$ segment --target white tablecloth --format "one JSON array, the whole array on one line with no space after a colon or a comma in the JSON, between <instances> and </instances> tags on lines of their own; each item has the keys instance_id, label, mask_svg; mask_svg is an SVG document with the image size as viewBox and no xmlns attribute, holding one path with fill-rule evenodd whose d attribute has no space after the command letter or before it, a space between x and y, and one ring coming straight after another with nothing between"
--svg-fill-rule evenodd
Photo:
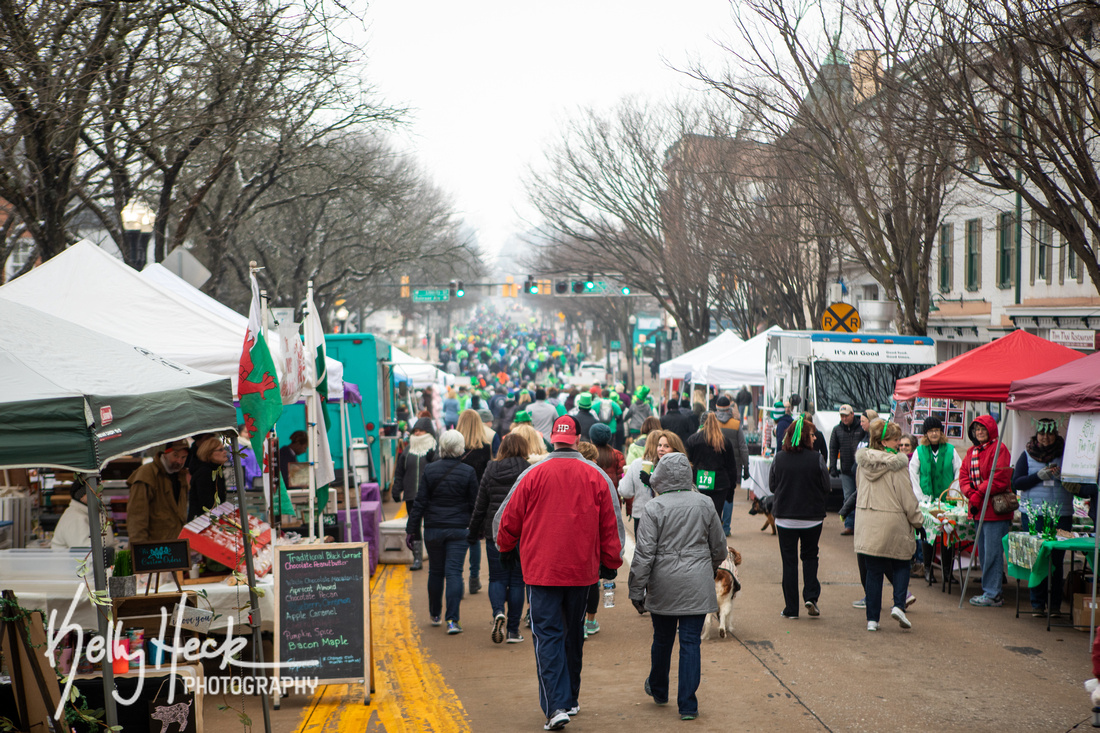
<instances>
[{"instance_id":1,"label":"white tablecloth","mask_svg":"<svg viewBox=\"0 0 1100 733\"><path fill-rule=\"evenodd\" d=\"M89 629L96 629L98 623L94 608L88 600L81 581L24 581L18 580L5 583L4 587L14 590L23 608L44 610L48 625L51 611L57 611L56 627L61 628L79 586L82 595L74 610L71 622ZM194 598L194 606L205 609L211 609L221 616L214 620L211 626L211 633L225 634L227 618L234 617L234 637L248 632L241 628L247 621L247 610L239 613L236 608L249 606L249 594L246 586L229 586L222 582L184 585L185 590L200 592L205 591L206 598ZM270 573L267 578L259 579L258 587L264 592L259 599L262 631L272 631L274 608L273 577ZM175 591L175 583L162 581L160 588L161 593ZM144 586L139 584L139 594L144 593ZM172 613L172 607L168 607L168 614Z\"/></svg>"},{"instance_id":2,"label":"white tablecloth","mask_svg":"<svg viewBox=\"0 0 1100 733\"><path fill-rule=\"evenodd\" d=\"M773 495L769 486L769 474L773 459L760 456L750 456L749 463L749 467L750 477L747 483L747 487L753 491L754 495L761 498Z\"/></svg>"}]
</instances>

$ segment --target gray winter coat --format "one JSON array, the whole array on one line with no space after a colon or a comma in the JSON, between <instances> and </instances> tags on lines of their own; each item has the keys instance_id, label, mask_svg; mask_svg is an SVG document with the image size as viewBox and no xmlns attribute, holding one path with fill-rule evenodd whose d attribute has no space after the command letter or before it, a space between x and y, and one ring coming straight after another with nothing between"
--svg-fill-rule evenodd
<instances>
[{"instance_id":1,"label":"gray winter coat","mask_svg":"<svg viewBox=\"0 0 1100 733\"><path fill-rule=\"evenodd\" d=\"M685 454L673 453L663 457L654 469L650 482L657 496L648 502L637 527L635 552L629 575L629 598L644 601L650 613L678 616L719 612L713 576L728 554L723 530L712 500L694 490L692 468Z\"/></svg>"}]
</instances>

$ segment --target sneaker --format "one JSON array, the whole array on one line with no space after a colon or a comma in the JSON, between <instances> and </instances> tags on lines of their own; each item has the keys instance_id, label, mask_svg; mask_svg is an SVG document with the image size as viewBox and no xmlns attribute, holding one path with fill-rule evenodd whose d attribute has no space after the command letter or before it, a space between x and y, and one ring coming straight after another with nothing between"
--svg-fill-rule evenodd
<instances>
[{"instance_id":1,"label":"sneaker","mask_svg":"<svg viewBox=\"0 0 1100 733\"><path fill-rule=\"evenodd\" d=\"M469 582L469 594L477 594L481 590L482 586L480 579L477 577L470 577Z\"/></svg>"},{"instance_id":2,"label":"sneaker","mask_svg":"<svg viewBox=\"0 0 1100 733\"><path fill-rule=\"evenodd\" d=\"M685 714L681 714L681 721L691 721L697 719L697 714L691 713L687 713Z\"/></svg>"},{"instance_id":3,"label":"sneaker","mask_svg":"<svg viewBox=\"0 0 1100 733\"><path fill-rule=\"evenodd\" d=\"M794 620L798 619L798 615L796 614L791 615L786 613L785 609L780 614L782 618Z\"/></svg>"},{"instance_id":4,"label":"sneaker","mask_svg":"<svg viewBox=\"0 0 1100 733\"><path fill-rule=\"evenodd\" d=\"M1035 618L1044 618L1047 616L1047 612L1045 608L1039 607L1032 607L1031 615Z\"/></svg>"},{"instance_id":5,"label":"sneaker","mask_svg":"<svg viewBox=\"0 0 1100 733\"><path fill-rule=\"evenodd\" d=\"M492 641L497 644L503 643L504 638L504 627L507 619L503 613L498 613L494 618L492 636Z\"/></svg>"},{"instance_id":6,"label":"sneaker","mask_svg":"<svg viewBox=\"0 0 1100 733\"><path fill-rule=\"evenodd\" d=\"M999 607L1003 605L1003 596L990 597L984 594L969 598L969 603L974 606L993 607Z\"/></svg>"},{"instance_id":7,"label":"sneaker","mask_svg":"<svg viewBox=\"0 0 1100 733\"><path fill-rule=\"evenodd\" d=\"M906 598L905 605L905 609L907 610L918 600L912 593L908 593Z\"/></svg>"},{"instance_id":8,"label":"sneaker","mask_svg":"<svg viewBox=\"0 0 1100 733\"><path fill-rule=\"evenodd\" d=\"M507 635L506 643L512 644L517 643L524 641L524 637L517 632L508 632Z\"/></svg>"},{"instance_id":9,"label":"sneaker","mask_svg":"<svg viewBox=\"0 0 1100 733\"><path fill-rule=\"evenodd\" d=\"M804 605L808 612L808 615L812 617L818 617L820 614L819 608L814 601L806 601Z\"/></svg>"},{"instance_id":10,"label":"sneaker","mask_svg":"<svg viewBox=\"0 0 1100 733\"><path fill-rule=\"evenodd\" d=\"M436 627L440 626L442 623L441 616L431 616L431 626Z\"/></svg>"},{"instance_id":11,"label":"sneaker","mask_svg":"<svg viewBox=\"0 0 1100 733\"><path fill-rule=\"evenodd\" d=\"M449 620L447 622L447 635L453 635L458 634L462 632L462 629L460 625L457 621Z\"/></svg>"},{"instance_id":12,"label":"sneaker","mask_svg":"<svg viewBox=\"0 0 1100 733\"><path fill-rule=\"evenodd\" d=\"M877 632L879 629L879 622L873 621L868 621L867 626L867 631L872 632Z\"/></svg>"},{"instance_id":13,"label":"sneaker","mask_svg":"<svg viewBox=\"0 0 1100 733\"><path fill-rule=\"evenodd\" d=\"M667 699L663 700L658 700L654 695L651 689L650 684L649 678L647 677L644 683L644 690L646 694L653 698L654 702L659 706L667 705L668 701Z\"/></svg>"},{"instance_id":14,"label":"sneaker","mask_svg":"<svg viewBox=\"0 0 1100 733\"><path fill-rule=\"evenodd\" d=\"M866 609L866 599L862 598L852 603L852 607L859 609Z\"/></svg>"},{"instance_id":15,"label":"sneaker","mask_svg":"<svg viewBox=\"0 0 1100 733\"><path fill-rule=\"evenodd\" d=\"M584 623L584 630L586 635L592 635L598 633L600 630L600 626L598 622L594 620L586 620Z\"/></svg>"},{"instance_id":16,"label":"sneaker","mask_svg":"<svg viewBox=\"0 0 1100 733\"><path fill-rule=\"evenodd\" d=\"M896 606L894 606L891 611L891 617L896 620L897 620L902 629L911 629L912 625L905 614L903 609Z\"/></svg>"},{"instance_id":17,"label":"sneaker","mask_svg":"<svg viewBox=\"0 0 1100 733\"><path fill-rule=\"evenodd\" d=\"M553 712L544 726L544 730L560 730L571 721L567 711L563 709L560 709Z\"/></svg>"},{"instance_id":18,"label":"sneaker","mask_svg":"<svg viewBox=\"0 0 1100 733\"><path fill-rule=\"evenodd\" d=\"M524 619L524 623L527 628L531 628L530 612L529 607L525 613Z\"/></svg>"},{"instance_id":19,"label":"sneaker","mask_svg":"<svg viewBox=\"0 0 1100 733\"><path fill-rule=\"evenodd\" d=\"M574 716L579 714L579 703L566 711L569 716Z\"/></svg>"},{"instance_id":20,"label":"sneaker","mask_svg":"<svg viewBox=\"0 0 1100 733\"><path fill-rule=\"evenodd\" d=\"M840 534L843 536L850 536L854 535L854 529L850 528L845 528Z\"/></svg>"}]
</instances>

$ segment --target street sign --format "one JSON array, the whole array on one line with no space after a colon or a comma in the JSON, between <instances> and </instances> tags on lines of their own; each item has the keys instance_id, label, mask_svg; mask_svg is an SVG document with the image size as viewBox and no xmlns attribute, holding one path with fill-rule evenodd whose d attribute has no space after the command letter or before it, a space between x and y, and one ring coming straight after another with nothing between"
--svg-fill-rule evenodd
<instances>
[{"instance_id":1,"label":"street sign","mask_svg":"<svg viewBox=\"0 0 1100 733\"><path fill-rule=\"evenodd\" d=\"M621 342L617 340L614 340L610 342L609 348L614 351L621 350Z\"/></svg>"},{"instance_id":2,"label":"street sign","mask_svg":"<svg viewBox=\"0 0 1100 733\"><path fill-rule=\"evenodd\" d=\"M422 289L414 290L412 296L412 302L444 302L449 301L450 295L448 287L441 289Z\"/></svg>"},{"instance_id":3,"label":"street sign","mask_svg":"<svg viewBox=\"0 0 1100 733\"><path fill-rule=\"evenodd\" d=\"M862 324L858 312L852 305L842 302L829 305L822 316L822 329L828 331L836 331L853 333L859 331Z\"/></svg>"}]
</instances>

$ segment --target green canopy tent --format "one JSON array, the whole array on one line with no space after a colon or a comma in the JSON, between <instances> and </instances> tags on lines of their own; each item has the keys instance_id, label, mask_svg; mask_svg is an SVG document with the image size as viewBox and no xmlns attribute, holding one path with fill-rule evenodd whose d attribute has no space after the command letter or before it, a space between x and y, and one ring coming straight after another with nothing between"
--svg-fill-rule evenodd
<instances>
[{"instance_id":1,"label":"green canopy tent","mask_svg":"<svg viewBox=\"0 0 1100 733\"><path fill-rule=\"evenodd\" d=\"M109 460L189 435L237 427L230 380L182 366L139 347L135 347L26 306L0 299L0 413L0 468L25 467L56 467L90 475L88 498L95 586L98 591L106 587L95 477ZM108 725L117 725L110 665L104 665L104 690ZM107 618L100 614L100 633L106 634ZM249 561L250 583L254 583Z\"/></svg>"}]
</instances>

